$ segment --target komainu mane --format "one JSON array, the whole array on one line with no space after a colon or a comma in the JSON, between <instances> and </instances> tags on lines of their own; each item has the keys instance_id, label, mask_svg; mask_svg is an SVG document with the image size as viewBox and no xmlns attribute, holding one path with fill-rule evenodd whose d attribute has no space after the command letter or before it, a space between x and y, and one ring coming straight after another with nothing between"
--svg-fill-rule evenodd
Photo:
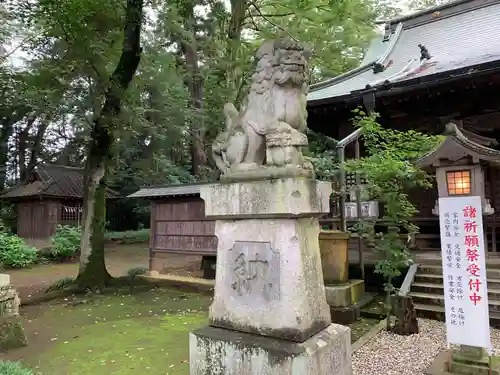
<instances>
[{"instance_id":1,"label":"komainu mane","mask_svg":"<svg viewBox=\"0 0 500 375\"><path fill-rule=\"evenodd\" d=\"M219 134L212 148L214 160L222 173L221 180L246 180L250 179L292 177L297 176L314 177L312 165L304 160L301 149L309 143L305 134L307 126L306 98L308 90L308 61L311 54L299 44L289 39L265 41L257 52L256 56L258 61L256 69L252 77L252 83L248 94L244 99L239 112L232 103L225 104L224 111L226 119L226 130Z\"/></svg>"}]
</instances>

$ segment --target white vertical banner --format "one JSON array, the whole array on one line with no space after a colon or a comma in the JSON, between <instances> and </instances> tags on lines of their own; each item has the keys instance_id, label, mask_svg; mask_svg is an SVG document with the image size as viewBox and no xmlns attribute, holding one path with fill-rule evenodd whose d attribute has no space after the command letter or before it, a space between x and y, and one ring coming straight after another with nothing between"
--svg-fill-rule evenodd
<instances>
[{"instance_id":1,"label":"white vertical banner","mask_svg":"<svg viewBox=\"0 0 500 375\"><path fill-rule=\"evenodd\" d=\"M448 344L459 344L485 348L491 353L491 348L486 267L486 240L484 236L481 200L480 196L460 196L462 197L439 198L439 211L445 306L447 337Z\"/></svg>"}]
</instances>

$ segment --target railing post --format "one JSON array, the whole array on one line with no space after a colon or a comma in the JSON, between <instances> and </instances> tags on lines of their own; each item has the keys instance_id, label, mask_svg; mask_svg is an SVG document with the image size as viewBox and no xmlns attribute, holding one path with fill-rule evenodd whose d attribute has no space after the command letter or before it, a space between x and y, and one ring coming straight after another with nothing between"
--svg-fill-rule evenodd
<instances>
[{"instance_id":1,"label":"railing post","mask_svg":"<svg viewBox=\"0 0 500 375\"><path fill-rule=\"evenodd\" d=\"M344 145L338 145L337 150L339 162L339 173L340 171L339 184L340 193L339 200L339 208L340 226L340 230L346 232L347 228L345 214L345 203L346 185L345 162L345 149Z\"/></svg>"},{"instance_id":2,"label":"railing post","mask_svg":"<svg viewBox=\"0 0 500 375\"><path fill-rule=\"evenodd\" d=\"M356 203L357 211L357 218L359 223L362 224L363 220L362 210L361 205L361 178L359 172L356 175L356 197L357 205ZM358 238L358 244L359 264L361 272L361 277L364 281L365 277L364 254L363 238L359 233ZM360 147L359 138L356 138L355 145L355 159L360 159Z\"/></svg>"}]
</instances>

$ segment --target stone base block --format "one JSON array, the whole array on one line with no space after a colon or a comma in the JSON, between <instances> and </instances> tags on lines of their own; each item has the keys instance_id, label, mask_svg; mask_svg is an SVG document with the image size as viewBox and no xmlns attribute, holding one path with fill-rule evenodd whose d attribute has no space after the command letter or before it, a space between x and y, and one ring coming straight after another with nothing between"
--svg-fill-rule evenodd
<instances>
[{"instance_id":1,"label":"stone base block","mask_svg":"<svg viewBox=\"0 0 500 375\"><path fill-rule=\"evenodd\" d=\"M203 328L190 334L190 375L322 375L326 374L337 375L352 375L350 331L348 327L332 324L303 343L299 343L244 333L212 327Z\"/></svg>"},{"instance_id":2,"label":"stone base block","mask_svg":"<svg viewBox=\"0 0 500 375\"><path fill-rule=\"evenodd\" d=\"M322 274L318 240L319 226L317 218L299 218L294 219L222 220L216 220L215 233L219 240L218 247L216 281L213 304L210 309L210 324L217 327L300 342L303 342L326 327L331 323L329 309L326 299Z\"/></svg>"},{"instance_id":3,"label":"stone base block","mask_svg":"<svg viewBox=\"0 0 500 375\"><path fill-rule=\"evenodd\" d=\"M489 358L484 349L472 347L462 346L459 351L454 351L452 355L451 368L451 372L453 373L465 375L500 375L500 367L498 364L498 358L492 357L492 370L489 369Z\"/></svg>"},{"instance_id":4,"label":"stone base block","mask_svg":"<svg viewBox=\"0 0 500 375\"><path fill-rule=\"evenodd\" d=\"M331 183L305 179L284 178L280 179L246 182L214 184L205 186L200 189L200 196L205 202L205 217L219 219L268 218L303 217L319 216L328 213L330 207Z\"/></svg>"},{"instance_id":5,"label":"stone base block","mask_svg":"<svg viewBox=\"0 0 500 375\"><path fill-rule=\"evenodd\" d=\"M0 351L4 351L21 347L27 346L27 339L22 324L21 319L19 315L13 315L15 316L0 317Z\"/></svg>"},{"instance_id":6,"label":"stone base block","mask_svg":"<svg viewBox=\"0 0 500 375\"><path fill-rule=\"evenodd\" d=\"M5 287L10 285L10 276L11 275L7 274L0 273L0 287Z\"/></svg>"},{"instance_id":7,"label":"stone base block","mask_svg":"<svg viewBox=\"0 0 500 375\"><path fill-rule=\"evenodd\" d=\"M343 283L336 285L325 285L326 300L328 304L332 307L347 307L357 303L361 300L364 295L365 291L365 286L363 280L350 280L345 283Z\"/></svg>"},{"instance_id":8,"label":"stone base block","mask_svg":"<svg viewBox=\"0 0 500 375\"><path fill-rule=\"evenodd\" d=\"M461 356L459 353L453 352L450 350L442 350L435 358L425 373L427 375L500 375L500 359L497 355L492 357L492 368L490 373L489 364L489 359L486 355L480 359L472 360L470 358Z\"/></svg>"},{"instance_id":9,"label":"stone base block","mask_svg":"<svg viewBox=\"0 0 500 375\"><path fill-rule=\"evenodd\" d=\"M360 319L361 318L360 307L357 305L352 305L348 307L341 307L337 308L331 307L330 311L331 313L331 318L332 322L337 324L348 325Z\"/></svg>"}]
</instances>

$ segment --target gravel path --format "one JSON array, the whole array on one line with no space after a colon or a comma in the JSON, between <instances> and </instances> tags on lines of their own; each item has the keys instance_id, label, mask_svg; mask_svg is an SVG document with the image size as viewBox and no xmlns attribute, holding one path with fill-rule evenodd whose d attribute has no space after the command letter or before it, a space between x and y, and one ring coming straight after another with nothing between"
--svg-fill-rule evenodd
<instances>
[{"instance_id":1,"label":"gravel path","mask_svg":"<svg viewBox=\"0 0 500 375\"><path fill-rule=\"evenodd\" d=\"M443 322L429 320L419 319L419 324L420 332L418 335L406 336L401 336L382 331L354 354L353 355L353 375L423 375L435 357L445 346L445 327ZM496 329L491 329L491 336L492 344L496 355L500 354L500 330Z\"/></svg>"}]
</instances>

